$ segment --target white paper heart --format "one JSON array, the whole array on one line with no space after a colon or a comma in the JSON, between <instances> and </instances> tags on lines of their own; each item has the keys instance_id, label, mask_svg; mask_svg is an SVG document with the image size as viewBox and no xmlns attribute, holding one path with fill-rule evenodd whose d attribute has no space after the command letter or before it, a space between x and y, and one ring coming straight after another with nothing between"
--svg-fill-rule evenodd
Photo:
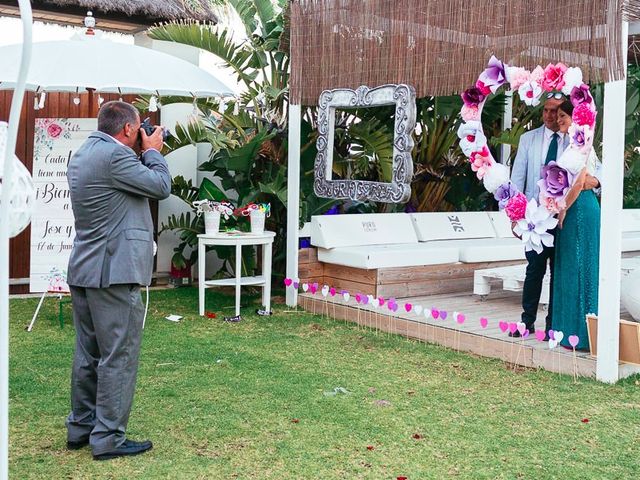
<instances>
[{"instance_id":1,"label":"white paper heart","mask_svg":"<svg viewBox=\"0 0 640 480\"><path fill-rule=\"evenodd\" d=\"M419 315L421 314L423 310L423 306L421 305L414 305L413 309L416 314Z\"/></svg>"},{"instance_id":2,"label":"white paper heart","mask_svg":"<svg viewBox=\"0 0 640 480\"><path fill-rule=\"evenodd\" d=\"M306 292L308 291L309 287L310 286L306 283L303 283L302 286L303 291Z\"/></svg>"},{"instance_id":3,"label":"white paper heart","mask_svg":"<svg viewBox=\"0 0 640 480\"><path fill-rule=\"evenodd\" d=\"M321 291L322 294L325 298L328 295L329 291L329 287L328 285L324 285Z\"/></svg>"},{"instance_id":4,"label":"white paper heart","mask_svg":"<svg viewBox=\"0 0 640 480\"><path fill-rule=\"evenodd\" d=\"M564 335L562 331L554 331L554 336L557 343L560 343L564 337Z\"/></svg>"},{"instance_id":5,"label":"white paper heart","mask_svg":"<svg viewBox=\"0 0 640 480\"><path fill-rule=\"evenodd\" d=\"M427 308L428 309L424 309L424 315L427 319L431 319L431 310Z\"/></svg>"},{"instance_id":6,"label":"white paper heart","mask_svg":"<svg viewBox=\"0 0 640 480\"><path fill-rule=\"evenodd\" d=\"M348 292L344 292L346 293L343 293L343 298L345 302L348 302L350 298L350 294Z\"/></svg>"},{"instance_id":7,"label":"white paper heart","mask_svg":"<svg viewBox=\"0 0 640 480\"><path fill-rule=\"evenodd\" d=\"M548 344L550 349L552 349L557 347L558 341L553 339L549 339Z\"/></svg>"}]
</instances>

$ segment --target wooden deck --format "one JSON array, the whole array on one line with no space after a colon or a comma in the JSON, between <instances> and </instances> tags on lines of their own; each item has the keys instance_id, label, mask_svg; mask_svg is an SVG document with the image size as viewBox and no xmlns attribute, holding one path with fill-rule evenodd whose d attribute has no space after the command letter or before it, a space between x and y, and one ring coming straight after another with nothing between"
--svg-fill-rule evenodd
<instances>
[{"instance_id":1,"label":"wooden deck","mask_svg":"<svg viewBox=\"0 0 640 480\"><path fill-rule=\"evenodd\" d=\"M341 295L323 297L319 291L314 296L308 293L299 295L299 305L306 310L319 314L323 313L331 318L350 321L365 326L487 357L497 358L514 365L529 368L540 368L559 373L596 378L596 359L585 352L573 352L560 347L550 349L547 342L538 341L533 334L525 339L510 337L499 329L499 321L519 322L521 311L521 293L497 291L484 300L472 294L442 294L425 297L397 298L398 310L392 313L386 306L375 309L369 305L357 304L353 296L346 303ZM429 311L433 308L447 312L447 318L434 320L431 315L417 314L413 311L406 313L405 303L422 306ZM639 371L639 366L620 364L620 379ZM537 329L544 329L545 311L540 307L536 324ZM464 313L465 319L461 325L453 317L453 312ZM484 317L489 321L487 327L483 329L479 320Z\"/></svg>"}]
</instances>

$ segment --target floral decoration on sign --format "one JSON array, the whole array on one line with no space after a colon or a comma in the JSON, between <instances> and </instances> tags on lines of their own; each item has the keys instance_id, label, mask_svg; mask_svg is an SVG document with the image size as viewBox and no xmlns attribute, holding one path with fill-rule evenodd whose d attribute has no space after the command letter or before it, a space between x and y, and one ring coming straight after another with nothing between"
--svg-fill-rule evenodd
<instances>
[{"instance_id":1,"label":"floral decoration on sign","mask_svg":"<svg viewBox=\"0 0 640 480\"><path fill-rule=\"evenodd\" d=\"M71 132L79 130L79 126L64 118L59 119L49 118L37 118L35 122L34 156L39 156L39 149L45 147L52 151L54 142L62 138L67 139L71 139Z\"/></svg>"},{"instance_id":2,"label":"floral decoration on sign","mask_svg":"<svg viewBox=\"0 0 640 480\"><path fill-rule=\"evenodd\" d=\"M69 293L69 287L66 280L67 276L66 271L62 270L57 267L52 267L47 275L44 275L44 279L48 281L47 291L57 293Z\"/></svg>"},{"instance_id":3,"label":"floral decoration on sign","mask_svg":"<svg viewBox=\"0 0 640 480\"><path fill-rule=\"evenodd\" d=\"M566 196L586 164L587 156L592 147L597 113L594 101L588 85L584 83L581 68L567 66L561 63L551 64L544 68L537 66L533 71L505 64L493 55L486 68L480 75L475 85L462 92L463 106L461 110L462 123L458 130L461 150L469 159L472 170L498 202L500 210L504 211L511 221L516 223L514 231L521 236L527 251L541 252L544 246L553 246L553 236L547 232L559 223L555 216L566 208ZM489 150L481 121L482 110L488 96L497 93L501 88L513 93L517 92L523 102L530 107L539 105L545 92L560 92L569 98L573 105L572 124L568 133L570 141L568 148L556 162L551 162L542 169L542 177L539 182L540 192L539 198L530 200L510 182L510 173L508 167L495 161Z\"/></svg>"}]
</instances>

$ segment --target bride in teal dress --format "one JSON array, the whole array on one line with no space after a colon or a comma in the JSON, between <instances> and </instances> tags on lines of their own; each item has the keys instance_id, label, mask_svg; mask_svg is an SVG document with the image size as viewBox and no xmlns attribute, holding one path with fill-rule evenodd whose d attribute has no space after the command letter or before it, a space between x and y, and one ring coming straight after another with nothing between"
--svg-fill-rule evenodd
<instances>
[{"instance_id":1,"label":"bride in teal dress","mask_svg":"<svg viewBox=\"0 0 640 480\"><path fill-rule=\"evenodd\" d=\"M554 331L562 331L564 335L560 345L571 348L568 339L570 335L576 335L580 338L576 349L589 350L589 343L585 316L589 313L597 314L598 308L600 214L600 205L592 188L599 185L594 176L599 161L592 148L587 157L586 166L579 174L574 185L566 198L567 208L558 215L559 223L555 236L555 256L553 294L555 299L552 314ZM573 107L570 101L566 101L559 107L557 117L560 131L566 133L571 125Z\"/></svg>"}]
</instances>

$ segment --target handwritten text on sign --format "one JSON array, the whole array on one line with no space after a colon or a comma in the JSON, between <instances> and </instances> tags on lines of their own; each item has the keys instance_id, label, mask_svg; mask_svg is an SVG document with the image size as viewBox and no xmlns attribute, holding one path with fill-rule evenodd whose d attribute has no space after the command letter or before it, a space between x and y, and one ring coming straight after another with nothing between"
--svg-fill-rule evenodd
<instances>
[{"instance_id":1,"label":"handwritten text on sign","mask_svg":"<svg viewBox=\"0 0 640 480\"><path fill-rule=\"evenodd\" d=\"M35 292L66 290L66 272L70 253L75 235L73 214L71 206L67 178L67 166L73 154L96 128L98 122L94 119L37 118L36 121L34 139L33 179L36 190L36 198L31 227L31 244L30 291Z\"/></svg>"}]
</instances>

